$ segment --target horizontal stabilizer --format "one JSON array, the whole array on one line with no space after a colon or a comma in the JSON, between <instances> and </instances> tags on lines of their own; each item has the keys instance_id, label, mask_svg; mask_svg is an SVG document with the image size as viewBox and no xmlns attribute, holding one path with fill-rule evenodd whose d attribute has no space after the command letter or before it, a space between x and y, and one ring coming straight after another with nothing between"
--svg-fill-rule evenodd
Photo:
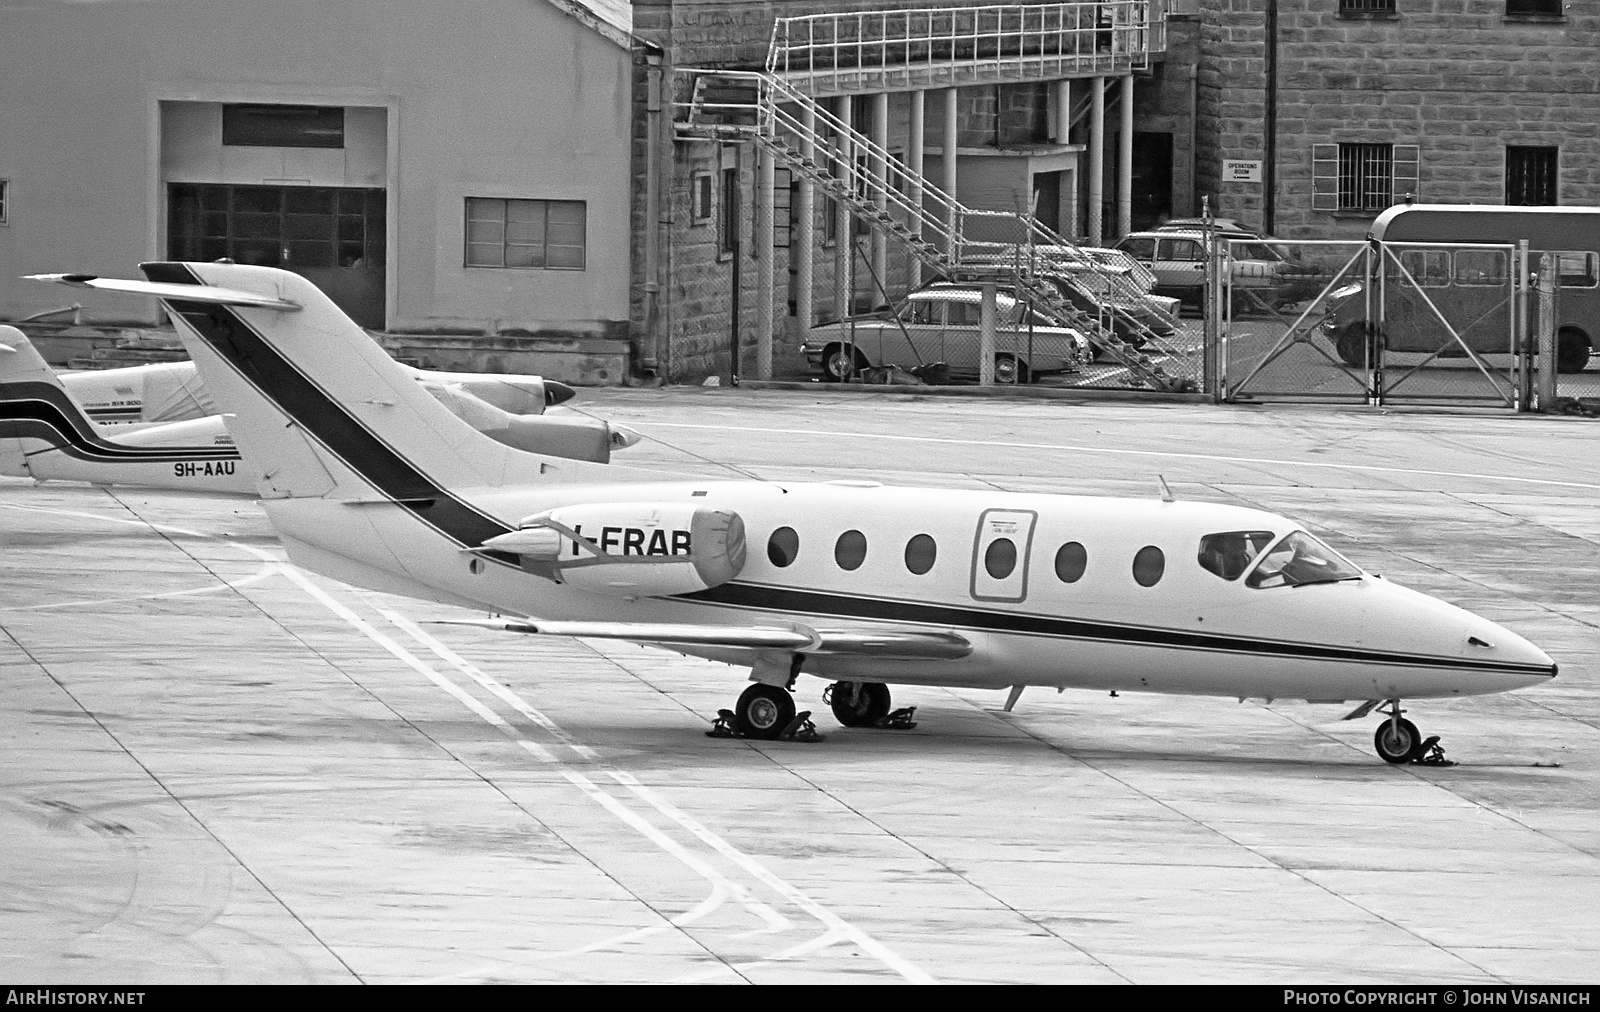
<instances>
[{"instance_id":1,"label":"horizontal stabilizer","mask_svg":"<svg viewBox=\"0 0 1600 1012\"><path fill-rule=\"evenodd\" d=\"M25 276L26 279L58 283L72 287L121 292L191 302L273 309L288 312L299 311L302 307L295 302L255 293L232 289L209 286L153 282L140 280L112 279L83 274L40 274Z\"/></svg>"},{"instance_id":2,"label":"horizontal stabilizer","mask_svg":"<svg viewBox=\"0 0 1600 1012\"><path fill-rule=\"evenodd\" d=\"M797 653L849 655L907 659L960 659L972 653L972 643L956 633L909 629L861 630L815 630L797 623L787 628L767 626L748 627L709 625L579 621L545 621L536 619L493 618L440 620L436 624L468 625L526 634L572 636L625 640L643 643L688 645L759 650L783 650Z\"/></svg>"}]
</instances>

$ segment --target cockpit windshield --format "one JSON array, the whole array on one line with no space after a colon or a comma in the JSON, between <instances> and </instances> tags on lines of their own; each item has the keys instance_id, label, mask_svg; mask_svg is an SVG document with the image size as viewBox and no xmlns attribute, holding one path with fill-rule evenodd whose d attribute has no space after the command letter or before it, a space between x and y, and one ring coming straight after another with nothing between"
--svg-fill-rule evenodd
<instances>
[{"instance_id":1,"label":"cockpit windshield","mask_svg":"<svg viewBox=\"0 0 1600 1012\"><path fill-rule=\"evenodd\" d=\"M1250 573L1245 582L1248 587L1261 589L1333 582L1360 578L1361 571L1328 547L1304 531L1294 531L1271 548Z\"/></svg>"},{"instance_id":2,"label":"cockpit windshield","mask_svg":"<svg viewBox=\"0 0 1600 1012\"><path fill-rule=\"evenodd\" d=\"M1205 535L1201 539L1198 554L1199 564L1208 571L1225 580L1232 581L1242 576L1259 554L1275 540L1276 536L1272 531L1235 531Z\"/></svg>"}]
</instances>

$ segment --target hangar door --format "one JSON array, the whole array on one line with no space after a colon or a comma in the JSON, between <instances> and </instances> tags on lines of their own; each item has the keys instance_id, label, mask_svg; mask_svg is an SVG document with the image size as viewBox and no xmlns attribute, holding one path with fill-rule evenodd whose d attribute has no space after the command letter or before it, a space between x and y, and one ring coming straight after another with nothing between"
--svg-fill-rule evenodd
<instances>
[{"instance_id":1,"label":"hangar door","mask_svg":"<svg viewBox=\"0 0 1600 1012\"><path fill-rule=\"evenodd\" d=\"M363 328L384 328L384 272L386 190L381 188L185 183L169 183L168 188L168 257L180 260L209 261L227 257L239 263L278 267L300 274L315 283Z\"/></svg>"}]
</instances>

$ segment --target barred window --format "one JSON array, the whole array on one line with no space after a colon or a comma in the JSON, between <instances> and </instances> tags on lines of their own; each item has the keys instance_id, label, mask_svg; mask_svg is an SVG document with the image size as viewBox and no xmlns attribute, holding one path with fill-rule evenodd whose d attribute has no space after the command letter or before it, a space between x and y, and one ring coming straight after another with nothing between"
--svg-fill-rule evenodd
<instances>
[{"instance_id":1,"label":"barred window","mask_svg":"<svg viewBox=\"0 0 1600 1012\"><path fill-rule=\"evenodd\" d=\"M1351 210L1376 210L1388 207L1393 201L1392 179L1393 175L1392 146L1387 144L1340 144L1339 149L1339 208Z\"/></svg>"},{"instance_id":2,"label":"barred window","mask_svg":"<svg viewBox=\"0 0 1600 1012\"><path fill-rule=\"evenodd\" d=\"M1506 146L1506 203L1510 205L1557 205L1558 186L1558 147L1547 147Z\"/></svg>"},{"instance_id":3,"label":"barred window","mask_svg":"<svg viewBox=\"0 0 1600 1012\"><path fill-rule=\"evenodd\" d=\"M465 267L554 270L584 270L586 254L586 202L468 197L466 201L466 232Z\"/></svg>"},{"instance_id":4,"label":"barred window","mask_svg":"<svg viewBox=\"0 0 1600 1012\"><path fill-rule=\"evenodd\" d=\"M1339 13L1356 14L1385 13L1392 13L1396 11L1395 0L1339 0ZM1508 2L1515 2L1515 0L1508 0Z\"/></svg>"}]
</instances>

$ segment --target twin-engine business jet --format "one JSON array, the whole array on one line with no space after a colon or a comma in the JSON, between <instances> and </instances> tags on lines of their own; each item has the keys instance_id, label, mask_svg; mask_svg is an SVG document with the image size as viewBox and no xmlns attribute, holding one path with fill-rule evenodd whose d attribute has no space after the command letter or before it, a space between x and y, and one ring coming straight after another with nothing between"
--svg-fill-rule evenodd
<instances>
[{"instance_id":1,"label":"twin-engine business jet","mask_svg":"<svg viewBox=\"0 0 1600 1012\"><path fill-rule=\"evenodd\" d=\"M256 479L240 467L240 453L191 361L86 373L55 374L19 329L0 325L0 474L14 477L255 495ZM513 447L604 462L612 449L632 445L639 436L629 430L578 414L540 416L550 402L570 399L572 388L536 377L433 372L400 366L418 385L475 428Z\"/></svg>"},{"instance_id":2,"label":"twin-engine business jet","mask_svg":"<svg viewBox=\"0 0 1600 1012\"><path fill-rule=\"evenodd\" d=\"M801 671L832 680L831 706L843 724L873 726L890 711L889 683L1005 688L1037 686L1362 702L1354 716L1388 704L1374 740L1381 758L1396 763L1420 758L1425 745L1398 705L1404 697L1453 697L1537 685L1557 673L1549 657L1525 639L1473 614L1367 574L1285 517L1250 509L1204 503L888 487L869 482L687 481L656 473L516 451L474 432L419 388L309 281L276 269L228 264L152 263L143 267L257 472L267 514L295 563L353 584L517 616L476 621L512 632L618 638L749 666L752 682L733 709L736 728L749 737L778 737L793 721L792 687Z\"/></svg>"}]
</instances>

